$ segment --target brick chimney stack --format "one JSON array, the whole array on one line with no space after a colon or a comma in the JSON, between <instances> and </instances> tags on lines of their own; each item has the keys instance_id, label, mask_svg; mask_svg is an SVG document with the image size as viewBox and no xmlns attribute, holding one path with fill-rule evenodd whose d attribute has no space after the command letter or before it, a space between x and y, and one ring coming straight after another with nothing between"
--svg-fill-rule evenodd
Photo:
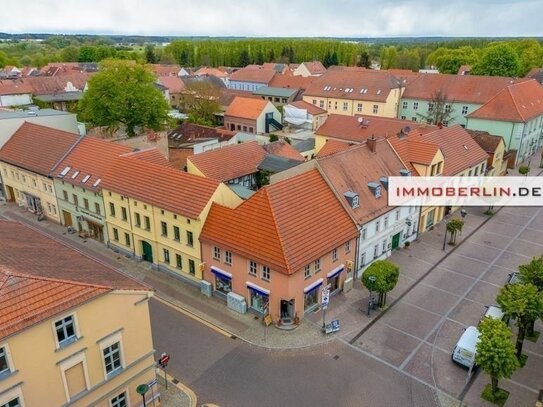
<instances>
[{"instance_id":1,"label":"brick chimney stack","mask_svg":"<svg viewBox=\"0 0 543 407\"><path fill-rule=\"evenodd\" d=\"M367 139L367 145L371 152L375 153L376 151L376 143L377 141L374 135L373 135Z\"/></svg>"}]
</instances>

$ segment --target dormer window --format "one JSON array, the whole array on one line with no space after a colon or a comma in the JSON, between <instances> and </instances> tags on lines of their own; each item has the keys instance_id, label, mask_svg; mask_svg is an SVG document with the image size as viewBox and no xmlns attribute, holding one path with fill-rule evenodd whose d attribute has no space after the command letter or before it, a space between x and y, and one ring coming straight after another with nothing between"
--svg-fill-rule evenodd
<instances>
[{"instance_id":1,"label":"dormer window","mask_svg":"<svg viewBox=\"0 0 543 407\"><path fill-rule=\"evenodd\" d=\"M359 195L356 193L352 191L348 191L344 193L344 195L352 209L358 208L359 206Z\"/></svg>"},{"instance_id":2,"label":"dormer window","mask_svg":"<svg viewBox=\"0 0 543 407\"><path fill-rule=\"evenodd\" d=\"M353 197L352 203L352 207L355 208L359 207L359 196L357 195Z\"/></svg>"}]
</instances>

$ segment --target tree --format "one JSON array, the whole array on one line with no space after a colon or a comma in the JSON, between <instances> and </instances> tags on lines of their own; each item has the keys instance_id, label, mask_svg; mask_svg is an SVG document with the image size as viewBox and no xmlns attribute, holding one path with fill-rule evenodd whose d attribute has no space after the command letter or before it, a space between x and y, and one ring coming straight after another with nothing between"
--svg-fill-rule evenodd
<instances>
[{"instance_id":1,"label":"tree","mask_svg":"<svg viewBox=\"0 0 543 407\"><path fill-rule=\"evenodd\" d=\"M476 347L475 363L481 367L481 369L491 377L491 392L493 401L495 401L498 395L498 380L505 378L510 378L514 372L519 368L519 362L515 355L515 348L511 339L512 333L506 324L501 320L489 317L485 317L478 327L480 332L479 341Z\"/></svg>"},{"instance_id":2,"label":"tree","mask_svg":"<svg viewBox=\"0 0 543 407\"><path fill-rule=\"evenodd\" d=\"M249 52L246 50L242 50L239 56L239 59L238 66L243 67L245 67L251 63L251 58L250 60Z\"/></svg>"},{"instance_id":3,"label":"tree","mask_svg":"<svg viewBox=\"0 0 543 407\"><path fill-rule=\"evenodd\" d=\"M255 58L255 64L260 65L264 64L264 56L261 50L258 50L258 51Z\"/></svg>"},{"instance_id":4,"label":"tree","mask_svg":"<svg viewBox=\"0 0 543 407\"><path fill-rule=\"evenodd\" d=\"M387 293L393 289L398 282L399 274L399 266L387 260L377 260L370 265L364 272L362 276L362 282L364 286L373 291L377 291L379 293L378 304L381 308L385 306ZM370 277L375 277L375 281L371 281Z\"/></svg>"},{"instance_id":5,"label":"tree","mask_svg":"<svg viewBox=\"0 0 543 407\"><path fill-rule=\"evenodd\" d=\"M61 61L66 62L77 62L79 59L79 52L80 52L78 47L71 45L61 50L60 55L60 57Z\"/></svg>"},{"instance_id":6,"label":"tree","mask_svg":"<svg viewBox=\"0 0 543 407\"><path fill-rule=\"evenodd\" d=\"M358 66L366 68L370 68L371 66L371 59L369 54L367 50L363 50L360 55L359 60L357 64Z\"/></svg>"},{"instance_id":7,"label":"tree","mask_svg":"<svg viewBox=\"0 0 543 407\"><path fill-rule=\"evenodd\" d=\"M327 51L322 61L323 66L326 68L330 67L331 65L331 55L330 51Z\"/></svg>"},{"instance_id":8,"label":"tree","mask_svg":"<svg viewBox=\"0 0 543 407\"><path fill-rule=\"evenodd\" d=\"M330 66L337 66L339 63L338 56L336 51L334 51L331 56L330 59Z\"/></svg>"},{"instance_id":9,"label":"tree","mask_svg":"<svg viewBox=\"0 0 543 407\"><path fill-rule=\"evenodd\" d=\"M518 55L512 46L504 43L500 43L485 49L479 62L474 65L471 72L476 75L503 76L518 76L521 72L521 63Z\"/></svg>"},{"instance_id":10,"label":"tree","mask_svg":"<svg viewBox=\"0 0 543 407\"><path fill-rule=\"evenodd\" d=\"M94 126L101 126L116 127L120 125L125 125L128 136L134 136L136 127L143 126L156 130L160 130L168 119L169 104L160 91L156 88L154 75L143 66L129 61L108 60L101 63L99 72L94 75L89 79L88 88L80 102L79 109L81 119Z\"/></svg>"},{"instance_id":11,"label":"tree","mask_svg":"<svg viewBox=\"0 0 543 407\"><path fill-rule=\"evenodd\" d=\"M429 124L437 125L446 123L454 119L454 107L453 109L454 100L449 100L449 99L446 93L442 88L433 92L431 99L428 105L428 109L426 113L416 113L421 119Z\"/></svg>"},{"instance_id":12,"label":"tree","mask_svg":"<svg viewBox=\"0 0 543 407\"><path fill-rule=\"evenodd\" d=\"M541 294L543 291L543 255L531 259L530 263L519 265L519 278L522 283L526 284L530 283L537 287L538 290ZM528 337L535 337L535 332L534 330L535 320L528 325L526 333Z\"/></svg>"},{"instance_id":13,"label":"tree","mask_svg":"<svg viewBox=\"0 0 543 407\"><path fill-rule=\"evenodd\" d=\"M275 53L273 49L273 48L269 50L267 57L267 62L275 62Z\"/></svg>"},{"instance_id":14,"label":"tree","mask_svg":"<svg viewBox=\"0 0 543 407\"><path fill-rule=\"evenodd\" d=\"M518 172L522 175L527 176L530 170L530 167L527 165L520 165L518 169Z\"/></svg>"},{"instance_id":15,"label":"tree","mask_svg":"<svg viewBox=\"0 0 543 407\"><path fill-rule=\"evenodd\" d=\"M459 219L451 219L447 224L447 230L451 235L450 239L449 244L453 245L457 243L456 242L457 233L462 231L465 222Z\"/></svg>"},{"instance_id":16,"label":"tree","mask_svg":"<svg viewBox=\"0 0 543 407\"><path fill-rule=\"evenodd\" d=\"M501 306L503 312L508 316L516 320L518 331L516 343L517 357L521 361L523 343L528 326L543 315L543 294L538 291L536 286L530 283L526 284L520 283L518 284L508 284L501 289L497 299L498 304Z\"/></svg>"},{"instance_id":17,"label":"tree","mask_svg":"<svg viewBox=\"0 0 543 407\"><path fill-rule=\"evenodd\" d=\"M396 47L392 46L388 47L384 47L382 50L381 55L381 69L389 69L394 67L396 63L397 55L398 55Z\"/></svg>"},{"instance_id":18,"label":"tree","mask_svg":"<svg viewBox=\"0 0 543 407\"><path fill-rule=\"evenodd\" d=\"M82 46L79 51L79 57L78 61L81 62L92 62L97 61L96 55L96 51L95 47L91 46Z\"/></svg>"},{"instance_id":19,"label":"tree","mask_svg":"<svg viewBox=\"0 0 543 407\"><path fill-rule=\"evenodd\" d=\"M148 44L145 48L145 58L147 63L152 64L156 64L158 61L158 59L155 53L155 48L152 44Z\"/></svg>"},{"instance_id":20,"label":"tree","mask_svg":"<svg viewBox=\"0 0 543 407\"><path fill-rule=\"evenodd\" d=\"M181 95L180 109L189 115L189 118L192 117L189 121L207 125L213 125L215 120L215 114L220 111L220 101L221 92L220 88L207 81L199 81L188 84Z\"/></svg>"}]
</instances>

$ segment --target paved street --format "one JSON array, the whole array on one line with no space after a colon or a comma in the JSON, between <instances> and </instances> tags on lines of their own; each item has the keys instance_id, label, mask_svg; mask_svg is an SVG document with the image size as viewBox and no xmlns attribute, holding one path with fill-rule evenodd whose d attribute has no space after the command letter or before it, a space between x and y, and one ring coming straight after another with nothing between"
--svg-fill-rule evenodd
<instances>
[{"instance_id":1,"label":"paved street","mask_svg":"<svg viewBox=\"0 0 543 407\"><path fill-rule=\"evenodd\" d=\"M431 407L436 405L431 388L359 352L355 348L337 340L298 351L262 349L217 332L191 319L156 300L151 300L151 316L155 347L158 352L167 352L173 354L168 371L195 391L199 398L198 403L216 403L222 407L287 406L307 407L322 406L384 407L395 406Z\"/></svg>"},{"instance_id":2,"label":"paved street","mask_svg":"<svg viewBox=\"0 0 543 407\"><path fill-rule=\"evenodd\" d=\"M519 264L528 262L533 256L543 253L543 208L503 208L450 255L442 261L412 289L404 293L397 303L371 326L353 338L352 342L355 346L402 371L444 391L454 397L461 397L466 385L467 371L451 362L450 357L453 347L465 328L470 325L476 325L485 312L485 306L495 304L497 292L506 281L509 273L516 271ZM513 393L507 405L512 406L532 405L543 383L541 379L519 385L515 378L504 383L504 387ZM482 388L488 382L488 378L481 375L467 395L466 400L469 405L485 405L478 397ZM526 343L526 350L534 355L532 359L542 358L541 348L531 343ZM529 364L516 375L529 376L529 370L535 377L537 373ZM429 259L437 255L435 246L428 245L426 251ZM443 234L438 232L435 239L442 241ZM408 256L407 252L401 252L402 256Z\"/></svg>"}]
</instances>

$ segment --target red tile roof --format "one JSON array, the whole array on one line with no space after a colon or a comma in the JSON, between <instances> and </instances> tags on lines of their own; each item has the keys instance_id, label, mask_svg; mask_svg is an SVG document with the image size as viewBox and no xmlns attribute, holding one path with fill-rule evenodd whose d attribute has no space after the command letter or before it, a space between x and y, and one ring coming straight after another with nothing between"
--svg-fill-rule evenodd
<instances>
[{"instance_id":1,"label":"red tile roof","mask_svg":"<svg viewBox=\"0 0 543 407\"><path fill-rule=\"evenodd\" d=\"M5 337L43 320L112 290L150 291L150 288L125 275L94 260L66 245L20 223L0 220L0 337Z\"/></svg>"},{"instance_id":2,"label":"red tile roof","mask_svg":"<svg viewBox=\"0 0 543 407\"><path fill-rule=\"evenodd\" d=\"M157 147L151 147L146 149L138 150L122 154L122 157L130 158L131 157L136 159L140 161L144 161L158 165L168 167L172 167L170 162L168 160L160 151Z\"/></svg>"},{"instance_id":3,"label":"red tile roof","mask_svg":"<svg viewBox=\"0 0 543 407\"><path fill-rule=\"evenodd\" d=\"M243 68L233 72L230 76L230 81L234 81L251 82L269 84L272 79L275 75L276 71L272 69L263 69L247 68Z\"/></svg>"},{"instance_id":4,"label":"red tile roof","mask_svg":"<svg viewBox=\"0 0 543 407\"><path fill-rule=\"evenodd\" d=\"M395 88L399 88L401 84L400 80L386 71L359 69L334 68L328 70L314 81L307 88L304 96L313 96L331 98L385 102L391 90Z\"/></svg>"},{"instance_id":5,"label":"red tile roof","mask_svg":"<svg viewBox=\"0 0 543 407\"><path fill-rule=\"evenodd\" d=\"M357 237L357 228L316 169L305 173L265 187L234 209L230 209L216 204L212 205L200 237L201 241L208 241L219 244L248 258L264 263L279 272L290 275L301 269L304 265L329 252L346 241Z\"/></svg>"},{"instance_id":6,"label":"red tile roof","mask_svg":"<svg viewBox=\"0 0 543 407\"><path fill-rule=\"evenodd\" d=\"M182 92L185 88L185 84L182 79L176 76L159 76L157 80L158 83L164 86L168 89L170 93L178 93Z\"/></svg>"},{"instance_id":7,"label":"red tile roof","mask_svg":"<svg viewBox=\"0 0 543 407\"><path fill-rule=\"evenodd\" d=\"M324 123L315 131L316 135L360 143L365 141L369 137L373 135L377 138L382 138L397 134L403 129L407 127L411 129L423 127L420 123L392 118L386 118L374 116L348 116L331 114ZM427 128L436 129L436 126L424 125Z\"/></svg>"},{"instance_id":8,"label":"red tile roof","mask_svg":"<svg viewBox=\"0 0 543 407\"><path fill-rule=\"evenodd\" d=\"M4 338L55 315L82 304L112 290L106 287L46 278L11 272L0 265L0 338Z\"/></svg>"},{"instance_id":9,"label":"red tile roof","mask_svg":"<svg viewBox=\"0 0 543 407\"><path fill-rule=\"evenodd\" d=\"M452 176L457 175L463 171L480 163L488 159L488 154L477 144L466 130L459 125L456 125L448 128L446 127L423 134L413 131L406 137L402 141L406 140L432 144L438 146L442 151L444 158L444 163L443 176ZM391 138L389 140L396 150L399 144L397 138ZM404 157L409 157L400 151L399 152L401 158L405 162ZM417 152L423 154L422 148Z\"/></svg>"},{"instance_id":10,"label":"red tile roof","mask_svg":"<svg viewBox=\"0 0 543 407\"><path fill-rule=\"evenodd\" d=\"M0 150L0 160L42 175L47 176L55 169L57 165L64 157L76 144L80 139L79 135L27 122L25 122L11 137Z\"/></svg>"},{"instance_id":11,"label":"red tile roof","mask_svg":"<svg viewBox=\"0 0 543 407\"><path fill-rule=\"evenodd\" d=\"M408 136L401 138L394 136L388 138L390 144L396 152L405 165L412 173L417 174L416 169L412 164L421 164L427 166L432 162L439 150L439 146L435 144L415 139L415 138L418 133L413 132L413 137ZM425 175L423 174L418 174L419 175Z\"/></svg>"},{"instance_id":12,"label":"red tile roof","mask_svg":"<svg viewBox=\"0 0 543 407\"><path fill-rule=\"evenodd\" d=\"M53 176L73 185L79 186L92 191L98 190L102 187L98 181L104 177L106 172L116 159L122 154L133 151L129 147L92 137L85 137L81 141L59 164L53 172Z\"/></svg>"},{"instance_id":13,"label":"red tile roof","mask_svg":"<svg viewBox=\"0 0 543 407\"><path fill-rule=\"evenodd\" d=\"M188 160L208 178L223 182L254 173L258 171L257 167L266 156L266 152L263 147L258 144L254 141L244 143L231 145L215 150L209 151L189 157Z\"/></svg>"},{"instance_id":14,"label":"red tile roof","mask_svg":"<svg viewBox=\"0 0 543 407\"><path fill-rule=\"evenodd\" d=\"M7 95L28 94L32 94L33 89L26 81L18 80L0 80L0 95Z\"/></svg>"},{"instance_id":15,"label":"red tile roof","mask_svg":"<svg viewBox=\"0 0 543 407\"><path fill-rule=\"evenodd\" d=\"M307 68L311 75L317 75L322 74L326 72L326 69L323 64L319 61L313 61L309 62L305 62L301 63Z\"/></svg>"},{"instance_id":16,"label":"red tile roof","mask_svg":"<svg viewBox=\"0 0 543 407\"><path fill-rule=\"evenodd\" d=\"M228 77L228 73L217 68L207 67L201 67L193 74L198 76L203 75L210 75L222 78Z\"/></svg>"},{"instance_id":17,"label":"red tile roof","mask_svg":"<svg viewBox=\"0 0 543 407\"><path fill-rule=\"evenodd\" d=\"M217 181L184 172L165 165L160 165L145 159L140 159L132 153L127 156L123 156L116 160L106 174L102 182L102 187L121 194L192 219L197 219L220 184ZM143 156L149 156L149 153L144 152Z\"/></svg>"},{"instance_id":18,"label":"red tile roof","mask_svg":"<svg viewBox=\"0 0 543 407\"><path fill-rule=\"evenodd\" d=\"M477 143L483 150L490 154L494 154L500 143L504 143L502 136L492 135L485 131L474 130L466 129L467 131Z\"/></svg>"},{"instance_id":19,"label":"red tile roof","mask_svg":"<svg viewBox=\"0 0 543 407\"><path fill-rule=\"evenodd\" d=\"M148 64L149 69L157 76L160 77L169 76L176 77L181 69L181 65L171 64Z\"/></svg>"},{"instance_id":20,"label":"red tile roof","mask_svg":"<svg viewBox=\"0 0 543 407\"><path fill-rule=\"evenodd\" d=\"M263 145L264 150L269 154L299 161L305 161L305 158L290 144L283 140L279 140L277 141Z\"/></svg>"},{"instance_id":21,"label":"red tile roof","mask_svg":"<svg viewBox=\"0 0 543 407\"><path fill-rule=\"evenodd\" d=\"M83 91L87 82L92 75L88 73L83 72L81 73L74 73L66 75L49 77L47 76L42 76L30 77L20 80L24 81L31 86L33 95L40 95L60 93L68 91L73 91L69 88L74 88L78 91Z\"/></svg>"},{"instance_id":22,"label":"red tile roof","mask_svg":"<svg viewBox=\"0 0 543 407\"><path fill-rule=\"evenodd\" d=\"M380 177L399 176L401 169L406 168L386 141L381 139L376 141L376 152L372 152L367 145L357 145L337 154L317 159L317 165L329 184L352 217L360 224L367 222L393 209L393 207L388 206L388 194L386 189L382 187L381 198L376 198L373 192L368 187L369 182L380 183ZM349 205L344 195L347 191L359 194L359 208L353 208Z\"/></svg>"},{"instance_id":23,"label":"red tile roof","mask_svg":"<svg viewBox=\"0 0 543 407\"><path fill-rule=\"evenodd\" d=\"M417 79L411 82L406 88L401 99L431 100L437 92L441 91L446 95L447 99L452 101L479 104L485 103L498 93L498 92L512 83L514 83L515 79L506 77L477 76L471 75L436 74L420 74ZM525 81L525 79L520 79L517 81Z\"/></svg>"},{"instance_id":24,"label":"red tile roof","mask_svg":"<svg viewBox=\"0 0 543 407\"><path fill-rule=\"evenodd\" d=\"M262 112L270 102L267 101L260 98L251 98L236 96L225 112L223 116L229 116L233 117L246 119L255 120L260 116Z\"/></svg>"},{"instance_id":25,"label":"red tile roof","mask_svg":"<svg viewBox=\"0 0 543 407\"><path fill-rule=\"evenodd\" d=\"M309 103L302 100L298 101L290 102L291 103L287 104L298 108L307 110L308 113L314 115L326 114L327 112L326 110L319 107L310 103Z\"/></svg>"},{"instance_id":26,"label":"red tile roof","mask_svg":"<svg viewBox=\"0 0 543 407\"><path fill-rule=\"evenodd\" d=\"M268 86L273 87L285 88L302 89L306 89L318 78L310 76L308 77L285 75L275 75L271 81Z\"/></svg>"},{"instance_id":27,"label":"red tile roof","mask_svg":"<svg viewBox=\"0 0 543 407\"><path fill-rule=\"evenodd\" d=\"M339 152L344 151L348 149L354 145L354 144L342 141L332 139L327 141L317 154L317 158L321 158L335 154Z\"/></svg>"},{"instance_id":28,"label":"red tile roof","mask_svg":"<svg viewBox=\"0 0 543 407\"><path fill-rule=\"evenodd\" d=\"M531 79L523 82L510 85L503 89L490 100L478 109L467 116L470 118L475 118L513 122L526 122L536 117L543 115L543 87L535 80Z\"/></svg>"}]
</instances>

